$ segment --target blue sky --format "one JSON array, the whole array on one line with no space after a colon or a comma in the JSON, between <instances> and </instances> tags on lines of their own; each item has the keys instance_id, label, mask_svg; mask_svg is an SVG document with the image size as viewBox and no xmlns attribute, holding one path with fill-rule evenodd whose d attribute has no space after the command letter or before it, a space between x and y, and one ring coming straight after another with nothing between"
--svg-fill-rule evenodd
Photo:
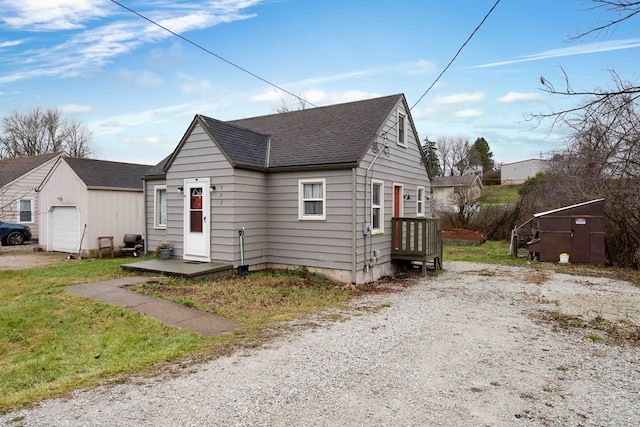
<instances>
[{"instance_id":1,"label":"blue sky","mask_svg":"<svg viewBox=\"0 0 640 427\"><path fill-rule=\"evenodd\" d=\"M82 120L92 130L95 158L153 164L172 152L196 113L227 120L273 113L283 100L293 107L298 104L293 98L143 20L109 0L0 0L0 118L16 110L25 112L35 107L60 109L66 117ZM337 1L327 0L223 0L213 1L121 0L123 4L222 57L318 106L403 92L412 107L491 8L496 0ZM610 86L609 70L614 69L625 79L638 79L640 36L634 29L638 25L622 25L609 32L569 42L569 37L603 22L607 15L587 0L502 0L444 76L411 112L421 139L464 136L472 142L481 135L488 141L498 163L528 159L562 146L562 128L550 129L525 120L532 113L564 108L578 102L543 93L540 89L540 76L562 88L564 68L576 90Z\"/></svg>"}]
</instances>

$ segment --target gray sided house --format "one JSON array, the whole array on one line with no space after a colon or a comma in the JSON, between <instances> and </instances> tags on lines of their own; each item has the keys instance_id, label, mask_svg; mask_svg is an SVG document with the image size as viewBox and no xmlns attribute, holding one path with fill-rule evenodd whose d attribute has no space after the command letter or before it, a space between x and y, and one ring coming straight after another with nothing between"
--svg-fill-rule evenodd
<instances>
[{"instance_id":1,"label":"gray sided house","mask_svg":"<svg viewBox=\"0 0 640 427\"><path fill-rule=\"evenodd\" d=\"M146 234L149 249L153 250L161 241L167 240L173 243L173 256L191 261L212 261L249 266L251 270L302 266L343 282L364 283L395 272L392 262L392 217L429 217L431 213L427 199L431 186L421 156L419 140L404 96L400 94L368 100L225 122L199 115L195 117L173 153L145 174Z\"/></svg>"},{"instance_id":2,"label":"gray sided house","mask_svg":"<svg viewBox=\"0 0 640 427\"><path fill-rule=\"evenodd\" d=\"M49 251L73 253L95 253L104 242L99 241L98 237L113 236L115 248L123 244L125 234L144 234L144 204L142 175L151 167L146 165L87 159L71 158L60 158L40 184L37 190L39 194L40 242Z\"/></svg>"}]
</instances>

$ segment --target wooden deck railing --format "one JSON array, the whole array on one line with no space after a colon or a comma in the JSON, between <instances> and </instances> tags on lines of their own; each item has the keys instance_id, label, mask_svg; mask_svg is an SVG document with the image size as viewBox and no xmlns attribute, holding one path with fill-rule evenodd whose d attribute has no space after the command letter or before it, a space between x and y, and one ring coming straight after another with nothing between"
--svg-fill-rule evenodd
<instances>
[{"instance_id":1,"label":"wooden deck railing","mask_svg":"<svg viewBox=\"0 0 640 427\"><path fill-rule=\"evenodd\" d=\"M436 270L442 268L442 241L439 228L439 223L438 219L421 218L392 218L392 236L391 259L401 260L418 261L423 262L423 272L426 272L426 261L432 261Z\"/></svg>"}]
</instances>

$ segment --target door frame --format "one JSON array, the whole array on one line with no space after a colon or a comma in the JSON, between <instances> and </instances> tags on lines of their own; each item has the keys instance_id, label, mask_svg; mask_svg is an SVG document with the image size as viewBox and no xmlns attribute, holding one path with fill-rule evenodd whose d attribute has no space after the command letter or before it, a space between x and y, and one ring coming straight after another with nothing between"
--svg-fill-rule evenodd
<instances>
[{"instance_id":1,"label":"door frame","mask_svg":"<svg viewBox=\"0 0 640 427\"><path fill-rule=\"evenodd\" d=\"M184 260L211 262L211 249L210 245L211 235L211 208L210 185L210 178L193 178L184 180L183 193L184 198L183 209L183 240L184 244L183 253ZM194 233L190 231L191 217L191 189L201 188L202 192L202 231Z\"/></svg>"}]
</instances>

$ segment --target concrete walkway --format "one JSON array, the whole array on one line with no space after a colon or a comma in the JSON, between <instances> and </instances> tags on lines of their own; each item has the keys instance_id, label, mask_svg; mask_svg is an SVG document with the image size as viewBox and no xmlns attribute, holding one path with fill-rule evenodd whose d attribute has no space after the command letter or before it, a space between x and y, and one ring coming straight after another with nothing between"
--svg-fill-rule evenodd
<instances>
[{"instance_id":1,"label":"concrete walkway","mask_svg":"<svg viewBox=\"0 0 640 427\"><path fill-rule=\"evenodd\" d=\"M118 305L154 318L168 325L175 326L205 335L214 336L238 328L241 324L222 317L194 309L172 302L139 294L122 288L127 285L149 281L150 277L133 276L107 281L66 286L63 289L74 294Z\"/></svg>"}]
</instances>

